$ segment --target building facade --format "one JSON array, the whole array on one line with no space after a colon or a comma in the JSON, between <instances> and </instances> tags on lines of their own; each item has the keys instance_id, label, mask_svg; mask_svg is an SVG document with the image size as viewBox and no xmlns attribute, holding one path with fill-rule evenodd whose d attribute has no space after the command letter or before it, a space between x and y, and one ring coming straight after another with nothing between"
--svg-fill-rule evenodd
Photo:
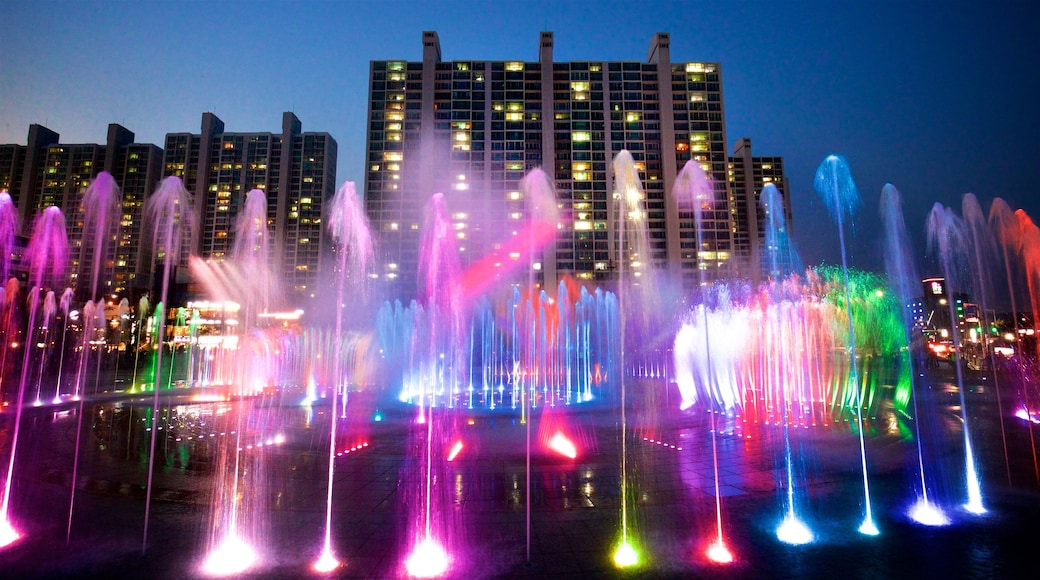
<instances>
[{"instance_id":1,"label":"building facade","mask_svg":"<svg viewBox=\"0 0 1040 580\"><path fill-rule=\"evenodd\" d=\"M107 138L104 144L62 144L58 133L40 125L30 125L26 145L0 145L0 190L7 190L19 212L24 232L28 235L33 217L49 206L59 207L65 217L69 246L69 283L83 298L99 298L98 294L124 296L142 291L150 285L148 247L141 242L144 203L160 179L162 150L153 144L134 143L135 133L117 124L109 124ZM107 248L108 254L95 261L83 239L84 219L83 195L90 183L102 171L109 172L120 189L120 212L115 238ZM95 265L102 271L94 273Z\"/></svg>"},{"instance_id":2,"label":"building facade","mask_svg":"<svg viewBox=\"0 0 1040 580\"><path fill-rule=\"evenodd\" d=\"M488 269L476 274L489 279L534 280L551 288L564 275L609 286L628 265L622 262L620 199L610 163L622 149L631 153L642 184L650 254L649 265L686 289L709 279L746 275L750 257L736 255L753 249L747 233L737 236L737 201L729 176L721 66L714 62L671 61L669 34L659 33L652 38L646 59L620 62L594 61L555 62L553 33L542 32L536 61L442 60L438 33L423 32L423 61L385 60L371 62L365 201L380 253L372 277L382 281L389 294L405 298L415 295L423 208L433 194L443 192L464 266ZM509 268L509 261L524 260L520 252L507 252L512 237L521 236L530 212L519 183L528 171L541 167L555 185L561 222L555 240L528 262ZM680 208L671 194L678 172L690 161L699 164L709 176L715 196L702 204L700 247L694 213Z\"/></svg>"},{"instance_id":3,"label":"building facade","mask_svg":"<svg viewBox=\"0 0 1040 580\"><path fill-rule=\"evenodd\" d=\"M743 261L737 268L755 283L772 272L787 273L801 268L790 246L791 226L791 205L789 189L783 166L783 158L778 156L753 156L749 137L737 140L733 155L729 159L729 177L733 223L733 245L735 259ZM779 208L767 208L762 199L762 191L768 185L776 186L782 202ZM779 224L772 236L767 236L771 217L783 217L772 222ZM770 216L770 211L781 211L783 216ZM770 242L777 247L769 247Z\"/></svg>"},{"instance_id":4,"label":"building facade","mask_svg":"<svg viewBox=\"0 0 1040 580\"><path fill-rule=\"evenodd\" d=\"M328 133L303 132L299 119L291 111L283 114L281 133L259 132L255 133L227 132L222 121L211 113L203 113L200 133L170 133L166 136L163 174L178 176L193 195L200 230L192 253L206 259L218 262L231 258L235 244L236 222L248 193L254 189L264 191L267 201L267 226L274 241L271 256L273 270L280 278L291 302L306 301L317 293L324 264L328 262L328 243L322 229L322 206L334 196L336 185L337 143Z\"/></svg>"}]
</instances>

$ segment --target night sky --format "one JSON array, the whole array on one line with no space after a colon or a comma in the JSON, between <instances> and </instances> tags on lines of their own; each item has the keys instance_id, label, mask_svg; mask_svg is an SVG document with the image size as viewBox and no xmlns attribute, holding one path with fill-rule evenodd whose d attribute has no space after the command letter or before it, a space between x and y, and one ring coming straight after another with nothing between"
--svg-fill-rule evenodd
<instances>
[{"instance_id":1,"label":"night sky","mask_svg":"<svg viewBox=\"0 0 1040 580\"><path fill-rule=\"evenodd\" d=\"M29 124L38 122L60 133L62 143L103 143L109 123L120 123L136 133L136 141L163 145L166 132L198 132L202 112L215 111L230 132L279 131L282 111L295 111L306 131L328 131L339 143L338 181L363 181L369 60L422 60L421 31L437 30L444 60L537 60L539 31L555 32L554 60L645 60L652 35L670 32L672 61L721 61L728 148L740 137L751 137L756 155L783 155L793 197L795 241L806 264L840 263L835 224L811 186L815 170L825 156L834 152L847 158L864 202L849 233L852 266L881 269L878 203L884 183L893 183L903 195L908 229L916 240L922 273L930 273L924 242L925 216L936 201L960 211L962 195L974 192L986 209L996 196L1040 219L1040 195L1033 190L1040 153L1040 54L1034 29L1040 20L1040 3L1034 0L940 1L638 2L535 1L431 2L120 2L8 0L0 3L0 143L25 143Z\"/></svg>"}]
</instances>

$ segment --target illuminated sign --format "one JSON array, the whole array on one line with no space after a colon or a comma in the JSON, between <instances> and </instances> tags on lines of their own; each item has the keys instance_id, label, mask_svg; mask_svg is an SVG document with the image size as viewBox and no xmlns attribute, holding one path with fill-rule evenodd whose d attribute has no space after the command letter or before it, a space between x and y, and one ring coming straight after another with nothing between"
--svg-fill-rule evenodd
<instances>
[{"instance_id":1,"label":"illuminated sign","mask_svg":"<svg viewBox=\"0 0 1040 580\"><path fill-rule=\"evenodd\" d=\"M940 295L944 294L943 282L940 280L934 280L930 282L930 288L933 295Z\"/></svg>"}]
</instances>

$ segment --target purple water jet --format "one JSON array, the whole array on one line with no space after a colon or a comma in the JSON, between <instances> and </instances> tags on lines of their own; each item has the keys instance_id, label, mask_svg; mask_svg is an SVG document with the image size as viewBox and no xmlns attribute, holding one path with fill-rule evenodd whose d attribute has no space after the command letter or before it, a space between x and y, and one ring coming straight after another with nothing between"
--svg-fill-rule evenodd
<instances>
[{"instance_id":1,"label":"purple water jet","mask_svg":"<svg viewBox=\"0 0 1040 580\"><path fill-rule=\"evenodd\" d=\"M30 296L38 297L39 289L62 282L68 255L68 244L64 217L59 208L52 206L43 210L34 220L30 241L26 250L26 256L29 267ZM5 476L2 503L0 503L0 530L10 530L0 533L7 544L18 539L18 535L11 521L9 512L11 489L14 474L26 385L30 363L29 359L32 349L27 346L24 351L21 375L16 399L15 418L11 439L11 448L7 471ZM32 344L32 332L35 326L38 300L30 300L29 307L27 344Z\"/></svg>"}]
</instances>

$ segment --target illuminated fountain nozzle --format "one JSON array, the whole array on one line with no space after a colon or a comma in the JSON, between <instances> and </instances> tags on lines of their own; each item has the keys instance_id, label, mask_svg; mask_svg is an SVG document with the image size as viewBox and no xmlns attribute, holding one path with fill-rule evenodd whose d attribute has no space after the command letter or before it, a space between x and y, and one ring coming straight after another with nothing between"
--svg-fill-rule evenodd
<instances>
[{"instance_id":1,"label":"illuminated fountain nozzle","mask_svg":"<svg viewBox=\"0 0 1040 580\"><path fill-rule=\"evenodd\" d=\"M721 539L712 542L712 543L706 553L708 558L713 562L721 564L726 564L731 563L734 559L733 555Z\"/></svg>"},{"instance_id":2,"label":"illuminated fountain nozzle","mask_svg":"<svg viewBox=\"0 0 1040 580\"><path fill-rule=\"evenodd\" d=\"M329 546L325 546L320 557L314 564L313 568L316 572L324 574L331 572L338 568L341 564L334 556L330 547Z\"/></svg>"},{"instance_id":3,"label":"illuminated fountain nozzle","mask_svg":"<svg viewBox=\"0 0 1040 580\"><path fill-rule=\"evenodd\" d=\"M791 515L788 515L776 530L777 538L782 542L793 545L801 545L810 543L814 541L814 536L812 532L802 521Z\"/></svg>"},{"instance_id":4,"label":"illuminated fountain nozzle","mask_svg":"<svg viewBox=\"0 0 1040 580\"><path fill-rule=\"evenodd\" d=\"M909 517L918 524L937 527L948 525L950 521L941 509L927 500L922 498L915 503L908 513Z\"/></svg>"},{"instance_id":5,"label":"illuminated fountain nozzle","mask_svg":"<svg viewBox=\"0 0 1040 580\"><path fill-rule=\"evenodd\" d=\"M207 557L201 570L207 575L212 576L227 576L240 574L253 566L258 559L258 555L252 547L236 536L232 535L228 537L213 551Z\"/></svg>"},{"instance_id":6,"label":"illuminated fountain nozzle","mask_svg":"<svg viewBox=\"0 0 1040 580\"><path fill-rule=\"evenodd\" d=\"M450 462L454 460L459 454L463 448L463 442L458 439L449 451L447 458L447 461Z\"/></svg>"},{"instance_id":7,"label":"illuminated fountain nozzle","mask_svg":"<svg viewBox=\"0 0 1040 580\"><path fill-rule=\"evenodd\" d=\"M573 442L566 437L561 432L557 432L550 440L548 444L549 448L558 453L571 459L576 458L577 450Z\"/></svg>"},{"instance_id":8,"label":"illuminated fountain nozzle","mask_svg":"<svg viewBox=\"0 0 1040 580\"><path fill-rule=\"evenodd\" d=\"M22 535L14 528L10 522L4 519L0 521L0 548L3 548L12 544L18 540Z\"/></svg>"},{"instance_id":9,"label":"illuminated fountain nozzle","mask_svg":"<svg viewBox=\"0 0 1040 580\"><path fill-rule=\"evenodd\" d=\"M443 548L434 540L427 538L418 544L405 563L407 571L409 576L419 578L433 578L441 576L447 571L449 564L449 559Z\"/></svg>"},{"instance_id":10,"label":"illuminated fountain nozzle","mask_svg":"<svg viewBox=\"0 0 1040 580\"><path fill-rule=\"evenodd\" d=\"M622 542L618 547L613 558L615 565L619 568L627 568L636 566L639 562L639 558L635 549L628 542Z\"/></svg>"},{"instance_id":11,"label":"illuminated fountain nozzle","mask_svg":"<svg viewBox=\"0 0 1040 580\"><path fill-rule=\"evenodd\" d=\"M861 524L858 529L859 533L866 535L875 536L880 533L872 518L868 516Z\"/></svg>"},{"instance_id":12,"label":"illuminated fountain nozzle","mask_svg":"<svg viewBox=\"0 0 1040 580\"><path fill-rule=\"evenodd\" d=\"M981 497L972 497L969 502L964 505L964 509L970 513L977 515L981 515L987 513L987 511L983 504L982 505Z\"/></svg>"}]
</instances>

